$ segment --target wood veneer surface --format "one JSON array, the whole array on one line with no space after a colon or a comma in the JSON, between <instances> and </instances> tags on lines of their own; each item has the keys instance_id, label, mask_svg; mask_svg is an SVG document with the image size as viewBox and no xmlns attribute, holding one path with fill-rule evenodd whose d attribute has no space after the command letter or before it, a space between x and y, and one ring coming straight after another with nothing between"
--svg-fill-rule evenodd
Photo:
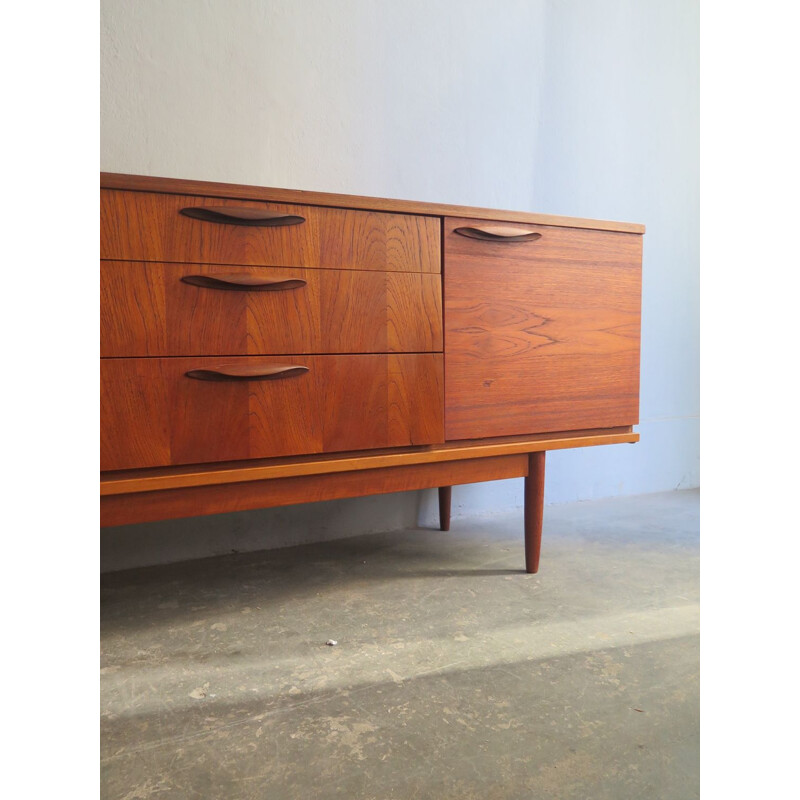
<instances>
[{"instance_id":1,"label":"wood veneer surface","mask_svg":"<svg viewBox=\"0 0 800 800\"><path fill-rule=\"evenodd\" d=\"M445 364L445 433L448 440L540 433L548 431L633 425L638 422L641 283L641 237L625 233L526 225L523 229L540 231L542 238L528 242L482 242L455 234L469 220L447 219L444 225L445 272L444 277Z\"/></svg>"},{"instance_id":2,"label":"wood veneer surface","mask_svg":"<svg viewBox=\"0 0 800 800\"><path fill-rule=\"evenodd\" d=\"M101 193L101 259L178 262L414 272L440 272L440 224L430 217L338 208L329 208L201 196L103 189ZM181 210L203 208L270 211L304 218L302 224L271 227L255 227L206 221L184 216Z\"/></svg>"},{"instance_id":3,"label":"wood veneer surface","mask_svg":"<svg viewBox=\"0 0 800 800\"><path fill-rule=\"evenodd\" d=\"M637 223L589 219L536 213L525 211L502 210L449 204L424 202L255 186L111 173L101 173L101 187L139 191L193 194L225 198L235 198L358 209L436 216L470 217L474 219L524 222L580 228L624 231L639 234L645 233L645 226Z\"/></svg>"},{"instance_id":4,"label":"wood veneer surface","mask_svg":"<svg viewBox=\"0 0 800 800\"><path fill-rule=\"evenodd\" d=\"M216 358L200 357L101 359L101 470L111 470L398 446L428 444L443 441L442 398L442 355L422 354L287 356ZM264 369L293 366L307 368L307 372L280 379L220 381L198 380L187 377L187 371L218 371L225 367Z\"/></svg>"},{"instance_id":5,"label":"wood veneer surface","mask_svg":"<svg viewBox=\"0 0 800 800\"><path fill-rule=\"evenodd\" d=\"M110 471L101 473L101 495L124 494L201 485L226 484L272 478L354 471L429 463L452 463L460 460L522 454L541 451L637 442L640 436L629 427L611 429L561 432L528 436L487 439L336 454L300 456L172 467Z\"/></svg>"},{"instance_id":6,"label":"wood veneer surface","mask_svg":"<svg viewBox=\"0 0 800 800\"><path fill-rule=\"evenodd\" d=\"M437 274L344 270L231 266L153 262L103 261L101 265L101 356L109 357L266 354L431 352L442 351L441 277ZM270 291L244 291L201 287L183 281L197 276L214 276L218 278L305 282L300 287Z\"/></svg>"},{"instance_id":7,"label":"wood veneer surface","mask_svg":"<svg viewBox=\"0 0 800 800\"><path fill-rule=\"evenodd\" d=\"M438 486L444 483L458 484L518 477L527 474L528 458L524 454L460 461L455 463L436 463L373 469L361 471L270 479L227 485L210 485L149 492L141 494L126 494L106 496L101 499L101 524L107 526L245 510L390 492L407 491Z\"/></svg>"}]
</instances>

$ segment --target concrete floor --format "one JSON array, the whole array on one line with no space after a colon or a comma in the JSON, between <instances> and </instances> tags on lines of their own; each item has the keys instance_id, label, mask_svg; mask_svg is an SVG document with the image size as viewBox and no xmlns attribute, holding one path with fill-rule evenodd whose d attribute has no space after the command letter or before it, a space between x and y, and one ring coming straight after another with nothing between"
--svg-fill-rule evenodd
<instances>
[{"instance_id":1,"label":"concrete floor","mask_svg":"<svg viewBox=\"0 0 800 800\"><path fill-rule=\"evenodd\" d=\"M101 774L103 798L361 798L575 798L597 800L694 798L699 794L698 614L698 491L688 491L547 507L541 570L535 577L523 574L522 513L454 521L452 532L412 530L105 575L102 582Z\"/></svg>"}]
</instances>

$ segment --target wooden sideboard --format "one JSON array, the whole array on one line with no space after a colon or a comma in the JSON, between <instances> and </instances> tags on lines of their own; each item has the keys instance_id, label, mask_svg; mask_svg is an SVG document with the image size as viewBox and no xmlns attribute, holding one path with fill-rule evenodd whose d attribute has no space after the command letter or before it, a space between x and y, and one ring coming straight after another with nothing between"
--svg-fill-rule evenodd
<instances>
[{"instance_id":1,"label":"wooden sideboard","mask_svg":"<svg viewBox=\"0 0 800 800\"><path fill-rule=\"evenodd\" d=\"M101 173L101 525L109 526L438 486L442 530L449 529L451 485L524 476L526 571L538 571L546 450L637 441L639 383L642 225L372 198Z\"/></svg>"}]
</instances>

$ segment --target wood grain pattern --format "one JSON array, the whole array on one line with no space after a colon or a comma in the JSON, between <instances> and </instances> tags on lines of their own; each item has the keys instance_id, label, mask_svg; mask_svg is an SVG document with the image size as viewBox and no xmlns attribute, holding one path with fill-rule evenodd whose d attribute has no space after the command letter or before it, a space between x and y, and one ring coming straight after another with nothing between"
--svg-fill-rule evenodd
<instances>
[{"instance_id":1,"label":"wood grain pattern","mask_svg":"<svg viewBox=\"0 0 800 800\"><path fill-rule=\"evenodd\" d=\"M100 495L124 494L194 486L237 483L246 481L352 471L428 463L449 463L460 460L523 454L540 451L637 442L640 436L628 427L611 429L566 432L445 443L425 446L382 449L335 455L315 455L174 467L113 471L101 473Z\"/></svg>"},{"instance_id":2,"label":"wood grain pattern","mask_svg":"<svg viewBox=\"0 0 800 800\"><path fill-rule=\"evenodd\" d=\"M115 260L179 262L343 269L353 269L440 273L440 226L437 218L309 206L214 199L200 196L101 190L101 258ZM182 209L201 206L263 209L278 213L303 216L303 224L275 227L255 227L217 223L190 218L180 213Z\"/></svg>"},{"instance_id":3,"label":"wood grain pattern","mask_svg":"<svg viewBox=\"0 0 800 800\"><path fill-rule=\"evenodd\" d=\"M442 356L437 354L273 356L266 358L156 358L102 359L101 364L101 470L112 470L363 449L435 443L443 441L443 393ZM279 380L217 383L186 378L186 371L244 364L257 366L294 365L309 367L307 373Z\"/></svg>"},{"instance_id":4,"label":"wood grain pattern","mask_svg":"<svg viewBox=\"0 0 800 800\"><path fill-rule=\"evenodd\" d=\"M468 220L446 219L444 297L446 394L445 437L450 440L637 424L638 416L641 273L641 237L623 233L575 230L540 226L541 239L530 242L499 243L471 240L453 233Z\"/></svg>"},{"instance_id":5,"label":"wood grain pattern","mask_svg":"<svg viewBox=\"0 0 800 800\"><path fill-rule=\"evenodd\" d=\"M643 234L646 226L635 223L577 218L528 212L480 208L457 205L360 196L265 187L110 173L101 173L101 187L141 191L203 195L209 197L235 198L317 206L328 206L421 215L467 217L478 219L541 224L587 229L612 230Z\"/></svg>"},{"instance_id":6,"label":"wood grain pattern","mask_svg":"<svg viewBox=\"0 0 800 800\"><path fill-rule=\"evenodd\" d=\"M455 484L472 483L527 475L528 459L524 454L507 456L445 463L437 463L373 469L362 471L263 480L227 485L189 487L135 494L106 496L101 499L101 525L108 526L270 507L300 503L435 487L446 481Z\"/></svg>"},{"instance_id":7,"label":"wood grain pattern","mask_svg":"<svg viewBox=\"0 0 800 800\"><path fill-rule=\"evenodd\" d=\"M103 261L101 265L101 355L107 357L345 353L437 352L442 350L441 278L438 274L334 270L291 269L151 262ZM193 276L215 276L240 280L303 280L307 285L278 291L229 291L192 285L182 279Z\"/></svg>"}]
</instances>

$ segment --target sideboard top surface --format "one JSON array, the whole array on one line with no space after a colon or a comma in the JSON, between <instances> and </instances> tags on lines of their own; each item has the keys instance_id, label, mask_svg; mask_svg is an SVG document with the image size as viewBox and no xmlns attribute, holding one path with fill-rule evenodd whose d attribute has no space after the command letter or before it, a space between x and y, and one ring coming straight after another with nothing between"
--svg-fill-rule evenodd
<instances>
[{"instance_id":1,"label":"sideboard top surface","mask_svg":"<svg viewBox=\"0 0 800 800\"><path fill-rule=\"evenodd\" d=\"M443 204L286 189L113 173L101 173L101 188L137 191L192 194L283 203L288 203L436 216L456 216L476 219L505 221L640 234L645 233L645 225L635 223L597 220L524 212L481 208Z\"/></svg>"}]
</instances>

